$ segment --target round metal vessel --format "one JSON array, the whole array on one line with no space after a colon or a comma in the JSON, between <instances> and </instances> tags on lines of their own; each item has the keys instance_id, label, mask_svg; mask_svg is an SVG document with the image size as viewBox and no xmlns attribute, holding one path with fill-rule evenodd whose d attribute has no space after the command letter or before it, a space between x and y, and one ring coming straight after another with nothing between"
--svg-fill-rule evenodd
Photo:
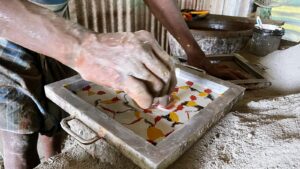
<instances>
[{"instance_id":1,"label":"round metal vessel","mask_svg":"<svg viewBox=\"0 0 300 169\"><path fill-rule=\"evenodd\" d=\"M187 22L191 32L199 45L206 55L229 54L233 53L245 47L252 35L254 25L253 20L246 19L246 18L225 16L217 15L210 15L203 19L195 21L191 21ZM185 52L183 50L176 40L168 33L168 38L170 46L170 50L172 55L182 58L186 58Z\"/></svg>"}]
</instances>

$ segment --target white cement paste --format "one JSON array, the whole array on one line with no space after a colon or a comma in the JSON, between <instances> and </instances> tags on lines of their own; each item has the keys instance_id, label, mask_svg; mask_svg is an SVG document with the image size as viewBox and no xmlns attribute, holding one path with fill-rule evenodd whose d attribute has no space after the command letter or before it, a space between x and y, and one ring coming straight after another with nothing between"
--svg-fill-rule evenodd
<instances>
[{"instance_id":1,"label":"white cement paste","mask_svg":"<svg viewBox=\"0 0 300 169\"><path fill-rule=\"evenodd\" d=\"M116 91L110 88L93 84L92 83L85 85L85 86L74 91L78 97L95 107L106 114L125 127L129 129L139 136L143 138L153 145L157 144L165 138L174 133L184 126L191 119L205 107L223 94L228 88L213 82L179 70L178 68L176 72L177 80L177 84L174 90L170 96L170 102L166 109L152 108L144 110L138 107L126 93L122 91Z\"/></svg>"}]
</instances>

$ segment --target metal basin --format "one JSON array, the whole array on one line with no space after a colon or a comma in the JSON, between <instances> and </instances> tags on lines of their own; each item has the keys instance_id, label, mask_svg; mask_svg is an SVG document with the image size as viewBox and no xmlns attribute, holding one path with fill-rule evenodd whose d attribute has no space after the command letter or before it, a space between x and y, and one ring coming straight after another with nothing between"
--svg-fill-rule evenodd
<instances>
[{"instance_id":1,"label":"metal basin","mask_svg":"<svg viewBox=\"0 0 300 169\"><path fill-rule=\"evenodd\" d=\"M254 26L254 20L242 17L235 17L219 15L210 15L205 18L200 20L192 21L187 22L191 32L201 48L204 52L207 55L226 54L230 54L242 49L244 47L245 47L252 35L252 30ZM186 54L176 40L168 33L168 38L170 46L170 50L172 55L182 58L186 58Z\"/></svg>"}]
</instances>

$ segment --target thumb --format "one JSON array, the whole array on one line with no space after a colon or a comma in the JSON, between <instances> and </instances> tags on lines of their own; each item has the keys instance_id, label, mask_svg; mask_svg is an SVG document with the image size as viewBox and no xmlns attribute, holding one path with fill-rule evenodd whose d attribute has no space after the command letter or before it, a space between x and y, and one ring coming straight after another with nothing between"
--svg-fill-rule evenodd
<instances>
[{"instance_id":1,"label":"thumb","mask_svg":"<svg viewBox=\"0 0 300 169\"><path fill-rule=\"evenodd\" d=\"M124 85L123 89L138 105L140 107L143 109L147 109L147 108L151 107L153 101L153 97L148 91L146 86L144 82L140 80L130 76L126 81Z\"/></svg>"}]
</instances>

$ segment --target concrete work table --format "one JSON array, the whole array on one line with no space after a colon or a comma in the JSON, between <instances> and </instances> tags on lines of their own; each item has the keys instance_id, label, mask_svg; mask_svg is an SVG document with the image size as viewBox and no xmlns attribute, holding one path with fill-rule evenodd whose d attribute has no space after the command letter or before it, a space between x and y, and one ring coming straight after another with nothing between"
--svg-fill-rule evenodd
<instances>
[{"instance_id":1,"label":"concrete work table","mask_svg":"<svg viewBox=\"0 0 300 169\"><path fill-rule=\"evenodd\" d=\"M259 58L245 53L241 53L251 62L265 69L265 77L273 82L273 86L267 89L247 91L242 101L227 115L217 124L213 127L195 144L169 168L174 169L227 168L300 168L300 94L295 94L300 92L300 81L294 78L296 74L300 78L300 69L299 65L300 57L300 46L298 45L283 51L276 52L270 56ZM56 168L65 168L80 169L87 168L92 169L97 168L110 169L114 168L121 169L128 169L139 168L103 140L99 140L94 144L89 146L85 146L75 143L73 139L69 138L66 142L64 152L41 164L37 168L41 169ZM70 125L80 133L87 137L91 137L92 133L83 128L78 123L74 122ZM293 63L297 62L298 66Z\"/></svg>"}]
</instances>

